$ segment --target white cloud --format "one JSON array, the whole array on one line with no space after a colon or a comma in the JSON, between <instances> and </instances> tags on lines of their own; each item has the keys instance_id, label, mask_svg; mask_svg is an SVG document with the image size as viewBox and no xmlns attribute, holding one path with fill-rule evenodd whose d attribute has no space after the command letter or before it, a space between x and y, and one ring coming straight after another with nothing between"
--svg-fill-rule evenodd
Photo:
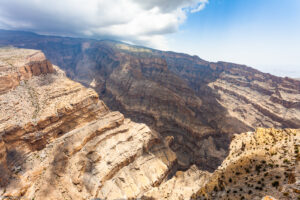
<instances>
[{"instance_id":1,"label":"white cloud","mask_svg":"<svg viewBox=\"0 0 300 200\"><path fill-rule=\"evenodd\" d=\"M206 4L208 3L208 0L204 1L200 3L199 3L190 10L191 13L195 13L200 11L204 9Z\"/></svg>"},{"instance_id":2,"label":"white cloud","mask_svg":"<svg viewBox=\"0 0 300 200\"><path fill-rule=\"evenodd\" d=\"M209 0L113 0L25 0L0 0L0 28L28 30L43 33L74 36L87 36L97 38L106 38L127 41L137 44L147 45L158 48L166 48L166 37L163 35L176 32L181 24L185 21L188 13L193 13L202 10Z\"/></svg>"}]
</instances>

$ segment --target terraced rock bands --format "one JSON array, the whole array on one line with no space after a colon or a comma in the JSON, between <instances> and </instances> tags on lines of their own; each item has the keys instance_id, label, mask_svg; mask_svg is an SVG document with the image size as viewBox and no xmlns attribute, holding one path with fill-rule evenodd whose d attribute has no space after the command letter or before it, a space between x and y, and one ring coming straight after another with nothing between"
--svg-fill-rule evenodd
<instances>
[{"instance_id":1,"label":"terraced rock bands","mask_svg":"<svg viewBox=\"0 0 300 200\"><path fill-rule=\"evenodd\" d=\"M260 72L247 66L223 62L211 63L194 56L139 47L117 42L47 36L24 32L0 31L0 46L12 46L31 49L18 49L10 47L0 48L0 195L9 198L34 199L90 199L94 198L107 199L194 199L259 199L269 194L278 199L296 199L299 192L300 82L294 79L278 77Z\"/></svg>"},{"instance_id":2,"label":"terraced rock bands","mask_svg":"<svg viewBox=\"0 0 300 200\"><path fill-rule=\"evenodd\" d=\"M177 154L179 169L186 170L194 163L199 169L213 171L219 166L228 154L231 138L234 133L253 131L258 127L289 128L300 128L300 81L288 78L282 78L263 73L246 66L223 62L211 63L194 56L171 52L165 52L147 48L128 45L120 42L44 36L29 33L9 31L0 31L0 45L11 45L42 50L51 61L62 68L70 78L79 82L86 86L94 89L105 103L111 110L119 111L136 122L144 123L164 137L170 136L174 138L170 148Z\"/></svg>"},{"instance_id":3,"label":"terraced rock bands","mask_svg":"<svg viewBox=\"0 0 300 200\"><path fill-rule=\"evenodd\" d=\"M89 199L96 197L112 199L121 198L136 198L153 187L159 185L166 179L168 174L177 160L176 155L162 138L143 124L138 124L124 117L121 113L110 111L102 101L98 99L97 93L67 78L58 67L52 66L54 70L32 77L27 80L20 80L20 84L0 96L1 120L1 147L0 151L1 171L0 177L1 189L1 195L13 198L32 199ZM5 54L9 54L11 59L23 65L10 65L10 71L17 71L28 65L26 60L39 53L41 59L35 61L35 66L43 67L45 57L40 51L10 48L5 50ZM48 65L53 65L47 60Z\"/></svg>"}]
</instances>

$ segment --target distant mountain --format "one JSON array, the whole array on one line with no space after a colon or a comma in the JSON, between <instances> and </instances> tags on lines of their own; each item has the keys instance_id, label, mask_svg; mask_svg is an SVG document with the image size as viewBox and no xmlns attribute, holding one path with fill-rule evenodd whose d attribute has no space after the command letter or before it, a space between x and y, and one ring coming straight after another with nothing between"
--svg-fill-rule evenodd
<instances>
[{"instance_id":1,"label":"distant mountain","mask_svg":"<svg viewBox=\"0 0 300 200\"><path fill-rule=\"evenodd\" d=\"M115 41L102 41L52 36L45 36L27 32L7 31L1 30L0 35L0 45L5 46L11 45L19 47L42 50L51 62L61 67L70 78L96 90L102 100L107 104L110 109L120 111L135 122L143 122L164 137L170 136L174 138L170 148L177 153L178 160L178 169L188 169L192 164L196 164L199 168L212 171L218 167L227 155L230 141L233 133L252 131L258 127L293 128L300 128L300 81L289 78L282 78L267 74L247 66L223 62L214 63L203 60L198 57L180 53L160 51L144 47L135 46Z\"/></svg>"}]
</instances>

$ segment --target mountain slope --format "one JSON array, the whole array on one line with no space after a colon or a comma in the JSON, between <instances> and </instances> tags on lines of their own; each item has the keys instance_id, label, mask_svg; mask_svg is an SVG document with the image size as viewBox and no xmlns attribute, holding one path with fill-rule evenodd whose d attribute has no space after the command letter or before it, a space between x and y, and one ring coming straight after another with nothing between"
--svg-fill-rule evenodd
<instances>
[{"instance_id":1,"label":"mountain slope","mask_svg":"<svg viewBox=\"0 0 300 200\"><path fill-rule=\"evenodd\" d=\"M266 196L272 196L278 199L299 199L300 187L299 183L300 179L300 155L299 151L300 145L300 129L287 129L283 130L258 128L255 132L243 133L235 136L230 146L230 152L228 156L223 162L221 166L216 170L200 190L193 195L192 199L248 199L259 200Z\"/></svg>"},{"instance_id":2,"label":"mountain slope","mask_svg":"<svg viewBox=\"0 0 300 200\"><path fill-rule=\"evenodd\" d=\"M0 193L1 199L87 199L98 198L107 199L136 198L151 188L159 185L166 180L176 163L176 155L168 146L168 142L163 140L160 136L144 124L138 124L123 116L120 112L111 112L99 98L95 91L69 79L65 75L58 67L52 65L46 58L42 52L35 50L5 48L0 50L0 82L9 83L1 87L0 100Z\"/></svg>"},{"instance_id":3,"label":"mountain slope","mask_svg":"<svg viewBox=\"0 0 300 200\"><path fill-rule=\"evenodd\" d=\"M257 127L294 128L300 128L300 81L287 78L282 78L263 73L246 66L223 62L211 63L194 56L170 52L164 52L142 47L133 46L117 42L47 36L21 32L0 31L0 45L11 45L42 50L53 63L59 65L70 78L96 90L102 100L107 104L110 109L120 111L135 121L145 123L165 137L170 136L174 138L171 147L176 153L180 169L188 169L193 163L202 169L213 171L219 166L228 153L228 147L233 133L252 131Z\"/></svg>"}]
</instances>

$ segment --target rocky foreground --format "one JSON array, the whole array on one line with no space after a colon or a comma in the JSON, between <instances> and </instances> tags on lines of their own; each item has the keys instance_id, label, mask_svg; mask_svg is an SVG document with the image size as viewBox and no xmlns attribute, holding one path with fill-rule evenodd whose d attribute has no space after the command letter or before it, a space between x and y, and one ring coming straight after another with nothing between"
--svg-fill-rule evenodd
<instances>
[{"instance_id":1,"label":"rocky foreground","mask_svg":"<svg viewBox=\"0 0 300 200\"><path fill-rule=\"evenodd\" d=\"M257 128L256 132L249 132L236 135L230 145L230 152L228 156L213 174L209 178L205 185L196 193L192 195L192 199L228 199L232 200L237 199L249 199L258 200L267 195L271 196L275 199L286 200L295 200L300 198L300 129L286 129L282 130Z\"/></svg>"},{"instance_id":2,"label":"rocky foreground","mask_svg":"<svg viewBox=\"0 0 300 200\"><path fill-rule=\"evenodd\" d=\"M99 98L96 92L68 79L58 67L52 65L40 51L32 50L6 48L0 50L0 81L8 84L2 85L0 99L0 169L0 197L28 199L90 199L94 197L110 199L133 198L140 196L146 191L161 184L165 180L176 160L176 155L158 135L143 124L137 124L126 118L119 112L111 112Z\"/></svg>"},{"instance_id":3,"label":"rocky foreground","mask_svg":"<svg viewBox=\"0 0 300 200\"><path fill-rule=\"evenodd\" d=\"M228 154L232 134L253 131L258 127L291 128L300 128L300 82L294 79L277 77L246 66L223 62L214 63L203 60L196 56L190 56L185 54L170 52L165 52L147 48L134 46L118 42L46 36L26 32L0 31L0 45L11 45L42 50L51 61L62 68L69 77L96 91L100 97L111 110L119 111L136 122L144 123L165 138L170 137L174 138L170 144L172 149L177 155L179 169L186 170L195 165L200 169L212 172L219 166Z\"/></svg>"},{"instance_id":4,"label":"rocky foreground","mask_svg":"<svg viewBox=\"0 0 300 200\"><path fill-rule=\"evenodd\" d=\"M88 88L67 78L64 72L50 62L41 51L6 47L0 50L0 197L6 199L18 198L23 199L129 199L260 199L268 194L277 199L297 199L299 195L299 163L300 159L299 150L300 129L261 129L237 135L235 130L251 129L260 125L298 127L299 114L299 93L298 82L271 76L271 81L263 87L276 87L283 101L270 103L272 95L265 94L266 100L257 101L253 91L266 91L261 89L255 90L248 85L240 86L237 82L223 91L214 92L207 88L226 87L225 78L237 68L233 67L215 68L223 75L214 81L195 88L201 89L207 96L198 96L185 81L181 80L171 72L163 59L149 58L143 53L149 49L131 49L127 46L109 46L114 44L108 42L108 46L119 51L99 58L98 62L105 62L102 67L110 67L114 69L106 80L104 93L98 82L108 71L94 72L100 76L91 82ZM224 110L227 101L240 108L245 105L245 112L251 115L260 110L261 115L244 118L245 124L232 117L236 111ZM118 100L115 106L136 120L132 121L119 112L110 110L100 98ZM264 107L252 107L252 103L245 104L245 97L227 94L248 92L249 102L255 101ZM119 56L124 64L116 65L115 61L110 64L107 60L112 55ZM213 65L208 68L194 68L215 73ZM277 119L268 121L268 117L276 113ZM130 56L136 56L139 52L141 57L137 60ZM147 121L150 127L137 121ZM155 118L146 118L150 112ZM254 78L250 85L259 82ZM225 148L230 142L230 152ZM241 79L241 70L236 76ZM285 109L285 118L280 112ZM148 73L152 80L145 78ZM88 85L84 78L80 81ZM97 89L100 99L95 91L91 88ZM159 87L155 82L162 83ZM122 84L128 85L127 90ZM148 107L143 107L147 101ZM222 111L217 115L216 110ZM268 113L264 110L268 106ZM130 102L127 97L133 98ZM160 72L157 67L162 67Z\"/></svg>"}]
</instances>

